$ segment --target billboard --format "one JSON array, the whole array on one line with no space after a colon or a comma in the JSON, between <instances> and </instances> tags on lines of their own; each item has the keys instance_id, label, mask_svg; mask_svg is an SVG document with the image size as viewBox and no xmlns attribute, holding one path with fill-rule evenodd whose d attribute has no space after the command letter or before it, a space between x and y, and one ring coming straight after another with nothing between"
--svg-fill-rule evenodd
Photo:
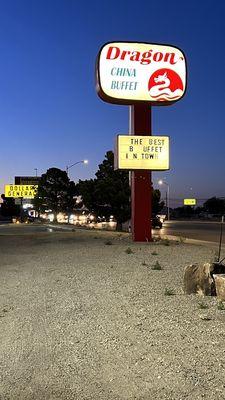
<instances>
[{"instance_id":1,"label":"billboard","mask_svg":"<svg viewBox=\"0 0 225 400\"><path fill-rule=\"evenodd\" d=\"M31 199L35 197L36 193L37 193L38 185L13 185L7 184L9 185L5 185L5 197L20 198L27 198Z\"/></svg>"},{"instance_id":2,"label":"billboard","mask_svg":"<svg viewBox=\"0 0 225 400\"><path fill-rule=\"evenodd\" d=\"M17 185L38 185L39 181L40 181L41 177L33 176L15 176L14 181L16 186Z\"/></svg>"},{"instance_id":3,"label":"billboard","mask_svg":"<svg viewBox=\"0 0 225 400\"><path fill-rule=\"evenodd\" d=\"M169 136L150 136L128 135L118 135L116 139L115 153L114 164L115 169L142 170L153 170L157 171L169 169Z\"/></svg>"},{"instance_id":4,"label":"billboard","mask_svg":"<svg viewBox=\"0 0 225 400\"><path fill-rule=\"evenodd\" d=\"M184 199L184 205L186 205L195 206L197 202L196 199Z\"/></svg>"},{"instance_id":5,"label":"billboard","mask_svg":"<svg viewBox=\"0 0 225 400\"><path fill-rule=\"evenodd\" d=\"M184 96L186 88L186 61L184 53L176 47L168 45L147 43L127 42L110 42L102 46L98 55L96 68L97 90L100 97L105 101L120 104L133 104L137 102L146 102L155 105L168 105L180 99Z\"/></svg>"}]
</instances>

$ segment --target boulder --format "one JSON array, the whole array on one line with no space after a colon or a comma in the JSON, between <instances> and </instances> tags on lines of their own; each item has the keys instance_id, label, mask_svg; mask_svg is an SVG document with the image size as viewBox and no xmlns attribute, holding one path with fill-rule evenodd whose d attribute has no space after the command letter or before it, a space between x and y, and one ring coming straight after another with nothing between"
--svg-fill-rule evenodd
<instances>
[{"instance_id":1,"label":"boulder","mask_svg":"<svg viewBox=\"0 0 225 400\"><path fill-rule=\"evenodd\" d=\"M223 301L225 301L225 274L221 274L215 275L214 273L213 277L215 281L216 293L218 300Z\"/></svg>"},{"instance_id":2,"label":"boulder","mask_svg":"<svg viewBox=\"0 0 225 400\"><path fill-rule=\"evenodd\" d=\"M199 294L208 296L213 294L212 293L214 284L214 280L212 276L213 268L213 264L207 263L203 264L192 264L186 267L184 274L184 292L187 294Z\"/></svg>"},{"instance_id":3,"label":"boulder","mask_svg":"<svg viewBox=\"0 0 225 400\"><path fill-rule=\"evenodd\" d=\"M193 294L191 293L199 294L207 296L215 296L216 292L215 281L214 276L218 274L225 274L225 266L218 262L213 262L215 263L193 264L186 267L184 274L184 292L187 294Z\"/></svg>"}]
</instances>

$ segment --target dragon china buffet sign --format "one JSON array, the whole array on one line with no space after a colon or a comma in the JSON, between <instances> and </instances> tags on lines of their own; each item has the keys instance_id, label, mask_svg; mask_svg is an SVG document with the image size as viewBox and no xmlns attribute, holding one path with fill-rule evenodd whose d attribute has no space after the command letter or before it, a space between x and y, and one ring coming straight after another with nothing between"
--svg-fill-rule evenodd
<instances>
[{"instance_id":1,"label":"dragon china buffet sign","mask_svg":"<svg viewBox=\"0 0 225 400\"><path fill-rule=\"evenodd\" d=\"M134 104L137 102L142 102L149 103L153 105L168 105L179 100L184 96L186 88L186 61L184 53L176 47L166 45L145 43L127 42L111 42L102 46L98 55L96 69L97 85L97 91L101 99L110 103L125 104Z\"/></svg>"}]
</instances>

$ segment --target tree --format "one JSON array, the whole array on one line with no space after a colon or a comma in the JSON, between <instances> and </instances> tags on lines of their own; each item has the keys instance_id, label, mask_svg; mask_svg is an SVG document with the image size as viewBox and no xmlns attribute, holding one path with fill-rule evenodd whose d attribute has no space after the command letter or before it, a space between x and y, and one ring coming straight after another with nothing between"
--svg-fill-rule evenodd
<instances>
[{"instance_id":1,"label":"tree","mask_svg":"<svg viewBox=\"0 0 225 400\"><path fill-rule=\"evenodd\" d=\"M75 186L74 182L70 181L66 172L61 170L57 168L49 168L46 173L42 175L38 185L38 191L36 196L34 200L34 204L36 208L39 212L48 209L52 210L55 215L59 212L71 212L73 208L74 204L74 197L76 193Z\"/></svg>"},{"instance_id":2,"label":"tree","mask_svg":"<svg viewBox=\"0 0 225 400\"><path fill-rule=\"evenodd\" d=\"M206 211L210 213L211 214L217 214L221 215L225 214L225 200L220 198L215 197L211 197L213 198L208 199L203 205Z\"/></svg>"},{"instance_id":3,"label":"tree","mask_svg":"<svg viewBox=\"0 0 225 400\"><path fill-rule=\"evenodd\" d=\"M108 151L105 156L105 158L99 166L95 179L80 181L77 185L77 191L82 196L84 204L89 210L99 216L109 217L110 215L114 216L117 222L117 230L121 230L122 226L122 223L130 219L131 215L130 189L129 182L129 172L122 170L114 170L114 155L112 151ZM164 203L159 203L160 199L160 190L155 191L153 198L154 208L157 212Z\"/></svg>"},{"instance_id":4,"label":"tree","mask_svg":"<svg viewBox=\"0 0 225 400\"><path fill-rule=\"evenodd\" d=\"M173 215L174 215L179 218L190 218L194 216L195 212L195 211L193 207L188 205L186 207L186 205L184 206L175 208L173 211Z\"/></svg>"},{"instance_id":5,"label":"tree","mask_svg":"<svg viewBox=\"0 0 225 400\"><path fill-rule=\"evenodd\" d=\"M3 202L0 209L1 211L1 215L4 217L8 217L19 216L20 214L20 206L15 204L15 200L14 198L6 197L3 193L1 196Z\"/></svg>"},{"instance_id":6,"label":"tree","mask_svg":"<svg viewBox=\"0 0 225 400\"><path fill-rule=\"evenodd\" d=\"M164 201L162 201L160 202L161 197L161 193L159 189L153 189L152 198L152 212L153 214L157 214L161 211L164 206Z\"/></svg>"},{"instance_id":7,"label":"tree","mask_svg":"<svg viewBox=\"0 0 225 400\"><path fill-rule=\"evenodd\" d=\"M85 205L89 210L100 216L108 217L113 214L117 222L117 230L122 229L122 223L126 221L130 218L130 199L129 176L128 171L114 170L114 155L112 151L108 151L106 154L105 159L99 166L95 179L78 182L77 189L82 198Z\"/></svg>"}]
</instances>

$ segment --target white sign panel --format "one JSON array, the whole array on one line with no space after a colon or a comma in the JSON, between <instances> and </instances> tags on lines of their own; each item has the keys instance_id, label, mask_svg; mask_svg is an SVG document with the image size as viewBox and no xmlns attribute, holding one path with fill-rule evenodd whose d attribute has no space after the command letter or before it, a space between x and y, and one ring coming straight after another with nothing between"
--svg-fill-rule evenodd
<instances>
[{"instance_id":1,"label":"white sign panel","mask_svg":"<svg viewBox=\"0 0 225 400\"><path fill-rule=\"evenodd\" d=\"M186 86L186 61L183 52L179 49L173 46L147 43L125 42L112 42L104 45L99 53L97 65L97 90L100 97L107 102L126 104L133 104L136 102L148 102L153 105L168 105L182 98L185 92Z\"/></svg>"},{"instance_id":2,"label":"white sign panel","mask_svg":"<svg viewBox=\"0 0 225 400\"><path fill-rule=\"evenodd\" d=\"M115 155L115 169L142 170L169 170L169 136L150 136L128 135L118 135L117 137Z\"/></svg>"}]
</instances>

